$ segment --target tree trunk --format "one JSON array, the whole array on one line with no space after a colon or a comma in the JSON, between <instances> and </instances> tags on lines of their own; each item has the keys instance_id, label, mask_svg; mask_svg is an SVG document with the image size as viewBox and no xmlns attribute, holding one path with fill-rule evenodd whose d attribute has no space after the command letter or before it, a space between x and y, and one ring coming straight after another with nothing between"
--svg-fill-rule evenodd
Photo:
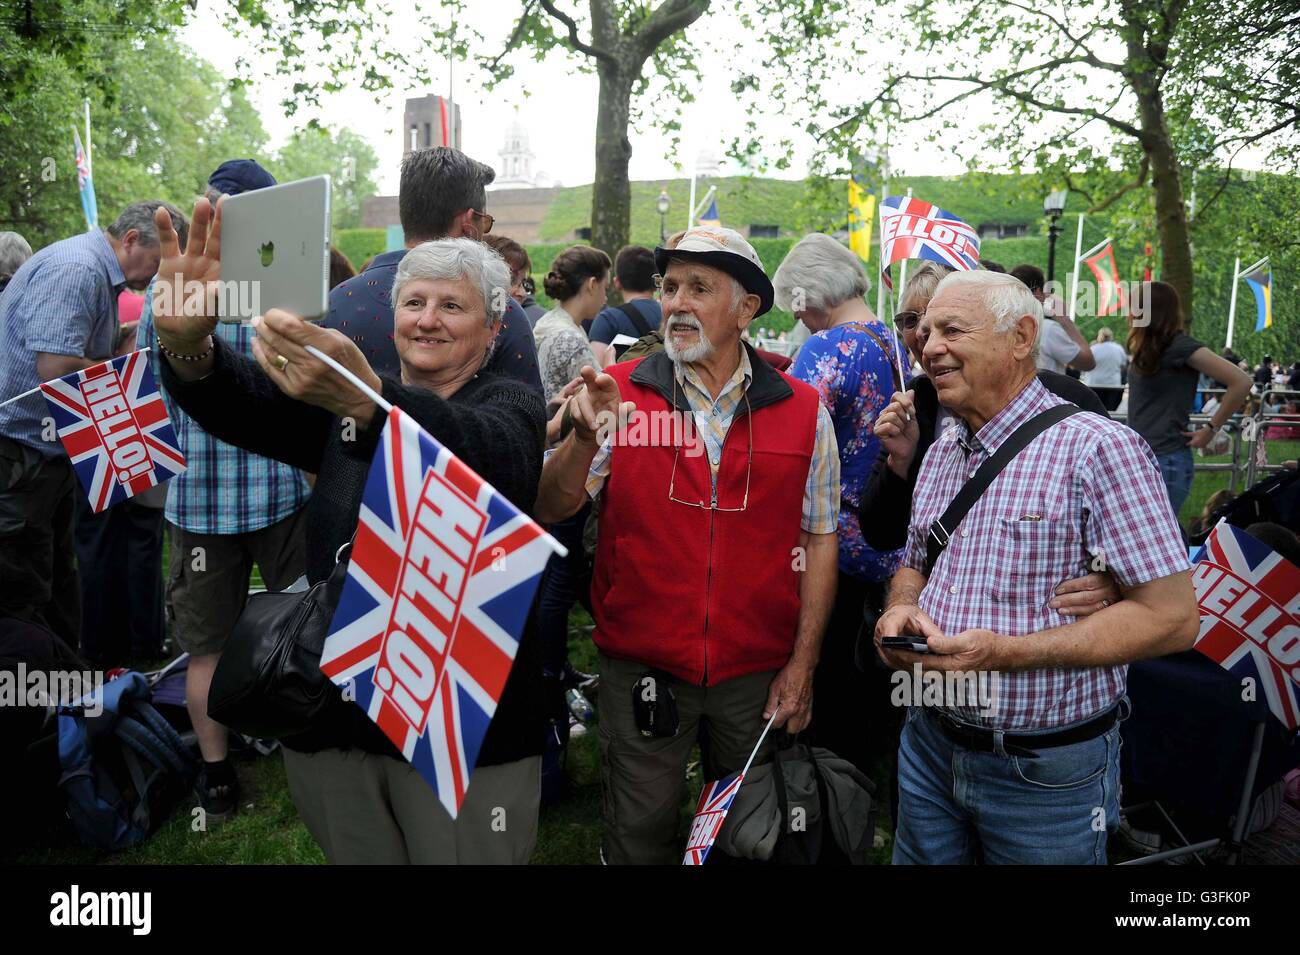
<instances>
[{"instance_id":1,"label":"tree trunk","mask_svg":"<svg viewBox=\"0 0 1300 955\"><path fill-rule=\"evenodd\" d=\"M612 260L620 248L628 244L630 232L630 187L628 170L632 149L627 135L634 75L602 61L598 66L599 88L595 156L595 173L592 192L591 243L606 252Z\"/></svg>"},{"instance_id":2,"label":"tree trunk","mask_svg":"<svg viewBox=\"0 0 1300 955\"><path fill-rule=\"evenodd\" d=\"M1193 314L1193 298L1194 288L1190 239L1176 151L1168 130L1162 98L1159 89L1153 85L1148 89L1136 88L1142 132L1142 146L1150 164L1156 209L1156 224L1162 255L1161 279L1177 289L1186 319L1190 325Z\"/></svg>"}]
</instances>

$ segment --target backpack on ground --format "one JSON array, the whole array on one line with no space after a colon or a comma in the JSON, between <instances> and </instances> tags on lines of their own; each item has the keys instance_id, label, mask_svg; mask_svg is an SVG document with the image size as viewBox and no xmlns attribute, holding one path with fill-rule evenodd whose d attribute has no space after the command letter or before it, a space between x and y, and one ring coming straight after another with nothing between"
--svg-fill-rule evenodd
<instances>
[{"instance_id":1,"label":"backpack on ground","mask_svg":"<svg viewBox=\"0 0 1300 955\"><path fill-rule=\"evenodd\" d=\"M144 675L130 671L105 685L94 696L102 699L102 708L86 704L92 697L83 698L81 704L58 708L58 752L62 773L58 784L64 794L69 817L79 838L86 844L115 851L137 845L147 838L177 800L189 792L197 766L176 729L149 703L151 691Z\"/></svg>"}]
</instances>

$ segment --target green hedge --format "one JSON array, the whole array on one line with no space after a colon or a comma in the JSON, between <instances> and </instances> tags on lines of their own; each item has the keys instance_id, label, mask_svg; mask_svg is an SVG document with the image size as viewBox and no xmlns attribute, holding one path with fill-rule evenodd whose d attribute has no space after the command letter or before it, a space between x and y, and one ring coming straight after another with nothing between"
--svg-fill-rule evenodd
<instances>
[{"instance_id":1,"label":"green hedge","mask_svg":"<svg viewBox=\"0 0 1300 955\"><path fill-rule=\"evenodd\" d=\"M385 251L387 242L386 230L381 228L358 228L356 229L341 229L334 232L333 244L345 255L358 271L369 258Z\"/></svg>"},{"instance_id":2,"label":"green hedge","mask_svg":"<svg viewBox=\"0 0 1300 955\"><path fill-rule=\"evenodd\" d=\"M981 246L983 258L994 260L1008 269L1022 263L1033 264L1045 270L1047 263L1047 240L1040 235L998 240L988 239ZM358 269L370 257L386 250L386 231L382 229L349 229L336 231L334 243ZM573 243L531 243L525 246L531 260L536 288L535 298L540 306L549 309L555 304L543 293L542 279L557 256ZM754 238L751 242L769 276L773 274L797 241L796 237ZM778 332L792 330L795 320L793 314L774 308L759 320L760 325ZM1064 236L1057 247L1058 280L1066 281L1065 266L1072 252ZM1081 316L1079 323L1086 337L1092 338L1098 326L1106 321L1118 330L1114 320L1102 320ZM868 300L874 308L877 278L875 260L867 265L873 288ZM1125 259L1131 262L1134 257L1131 252Z\"/></svg>"}]
</instances>

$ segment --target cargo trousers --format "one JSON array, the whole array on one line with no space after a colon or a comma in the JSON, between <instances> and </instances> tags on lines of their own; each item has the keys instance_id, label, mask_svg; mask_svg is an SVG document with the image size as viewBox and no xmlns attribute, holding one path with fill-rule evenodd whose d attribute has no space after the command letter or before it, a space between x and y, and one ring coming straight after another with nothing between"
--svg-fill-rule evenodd
<instances>
[{"instance_id":1,"label":"cargo trousers","mask_svg":"<svg viewBox=\"0 0 1300 955\"><path fill-rule=\"evenodd\" d=\"M695 743L700 744L703 782L711 782L742 769L764 727L763 708L776 671L768 670L731 679L712 686L697 686L681 681L671 681L679 718L678 732L670 738L645 737L637 727L632 701L633 687L649 668L644 664L600 655L598 715L604 821L603 858L608 864L680 864L684 853L684 839L689 813L684 816L682 804L686 786L686 769ZM770 733L754 763L763 763L773 746Z\"/></svg>"}]
</instances>

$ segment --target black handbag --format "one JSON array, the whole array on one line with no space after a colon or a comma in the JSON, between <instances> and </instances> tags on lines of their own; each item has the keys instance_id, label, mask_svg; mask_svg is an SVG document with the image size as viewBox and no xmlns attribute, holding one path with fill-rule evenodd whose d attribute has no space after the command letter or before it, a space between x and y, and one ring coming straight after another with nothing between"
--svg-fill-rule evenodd
<instances>
[{"instance_id":1,"label":"black handbag","mask_svg":"<svg viewBox=\"0 0 1300 955\"><path fill-rule=\"evenodd\" d=\"M239 733L263 739L280 739L306 731L326 706L341 693L319 668L322 651L347 573L350 542L341 547L329 577L305 590L298 588L250 596L224 648L209 690L208 717Z\"/></svg>"}]
</instances>

